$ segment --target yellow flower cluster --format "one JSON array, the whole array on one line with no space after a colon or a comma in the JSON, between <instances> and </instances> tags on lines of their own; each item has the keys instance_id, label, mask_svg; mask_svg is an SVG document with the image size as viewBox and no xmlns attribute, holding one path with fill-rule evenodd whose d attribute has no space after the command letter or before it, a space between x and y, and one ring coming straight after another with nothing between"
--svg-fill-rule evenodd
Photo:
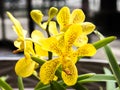
<instances>
[{"instance_id":1,"label":"yellow flower cluster","mask_svg":"<svg viewBox=\"0 0 120 90\"><path fill-rule=\"evenodd\" d=\"M27 38L26 35L27 32L23 29L19 21L14 17L12 15L9 11L7 14L13 23L13 30L17 33L18 37L14 42L14 44L18 49L14 51L16 53L22 51L24 51L24 57L22 58L16 63L15 70L17 74L18 75L22 77L27 77L31 75L32 75L36 68L37 63L31 59L31 55L42 59L45 57L52 57L49 59L51 60L46 60L44 64L40 67L39 78L40 76L40 81L44 84L48 84L53 80L55 80L57 76L55 75L56 71L60 66L62 70L61 75L63 82L69 86L70 86L74 85L77 81L78 76L78 72L76 67L75 65L77 61L78 57L91 56L92 56L96 53L96 49L95 48L92 44L88 43L88 37L87 35L93 32L95 28L95 25L90 22L85 22L85 16L82 10L80 9L75 9L71 14L69 8L65 6L58 11L58 9L54 7L50 8L49 12L48 13L48 19L47 21L42 23L43 17L44 16L40 10L32 10L30 14L34 22L37 24L47 33L48 37L47 37L39 30L33 30L31 37ZM56 22L52 20L55 18ZM34 43L34 47L33 49L33 45ZM50 55L52 52L51 56Z\"/></svg>"}]
</instances>

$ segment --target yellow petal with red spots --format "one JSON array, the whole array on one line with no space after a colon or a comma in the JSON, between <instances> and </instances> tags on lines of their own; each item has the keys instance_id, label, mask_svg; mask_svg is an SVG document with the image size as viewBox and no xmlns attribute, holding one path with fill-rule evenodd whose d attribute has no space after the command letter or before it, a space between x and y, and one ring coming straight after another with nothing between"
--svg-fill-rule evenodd
<instances>
[{"instance_id":1,"label":"yellow petal with red spots","mask_svg":"<svg viewBox=\"0 0 120 90\"><path fill-rule=\"evenodd\" d=\"M77 23L81 23L85 20L85 16L83 11L80 9L76 9L72 12L71 16L70 23L75 23L73 24Z\"/></svg>"},{"instance_id":2,"label":"yellow petal with red spots","mask_svg":"<svg viewBox=\"0 0 120 90\"><path fill-rule=\"evenodd\" d=\"M85 23L81 23L82 29L84 34L87 35L93 32L95 28L95 25L89 22L83 22Z\"/></svg>"},{"instance_id":3,"label":"yellow petal with red spots","mask_svg":"<svg viewBox=\"0 0 120 90\"><path fill-rule=\"evenodd\" d=\"M70 11L68 7L65 7L61 8L57 16L57 18L58 24L59 24L61 29L65 26L69 24L70 18Z\"/></svg>"},{"instance_id":4,"label":"yellow petal with red spots","mask_svg":"<svg viewBox=\"0 0 120 90\"><path fill-rule=\"evenodd\" d=\"M66 61L68 62L62 64L63 69L62 74L62 78L66 85L67 84L69 86L71 86L75 84L76 84L78 76L78 72L76 67L74 63L70 60Z\"/></svg>"},{"instance_id":5,"label":"yellow petal with red spots","mask_svg":"<svg viewBox=\"0 0 120 90\"><path fill-rule=\"evenodd\" d=\"M84 45L82 47L78 48L77 53L75 53L79 56L91 56L95 55L96 51L95 47L91 44L88 44Z\"/></svg>"},{"instance_id":6,"label":"yellow petal with red spots","mask_svg":"<svg viewBox=\"0 0 120 90\"><path fill-rule=\"evenodd\" d=\"M74 64L77 62L78 58L77 54L76 54L74 50L73 52L71 52L70 56L69 56Z\"/></svg>"},{"instance_id":7,"label":"yellow petal with red spots","mask_svg":"<svg viewBox=\"0 0 120 90\"><path fill-rule=\"evenodd\" d=\"M59 60L57 59L52 59L54 60L47 61L41 66L39 75L40 77L41 82L44 84L48 84L53 80L55 80L55 73L60 64Z\"/></svg>"},{"instance_id":8,"label":"yellow petal with red spots","mask_svg":"<svg viewBox=\"0 0 120 90\"><path fill-rule=\"evenodd\" d=\"M76 47L80 47L88 43L88 37L85 35L84 34L80 35L75 41L74 44Z\"/></svg>"},{"instance_id":9,"label":"yellow petal with red spots","mask_svg":"<svg viewBox=\"0 0 120 90\"><path fill-rule=\"evenodd\" d=\"M54 37L49 37L51 38L43 39L41 41L41 45L44 50L50 51L60 55L61 54L61 50L58 44L58 40Z\"/></svg>"},{"instance_id":10,"label":"yellow petal with red spots","mask_svg":"<svg viewBox=\"0 0 120 90\"><path fill-rule=\"evenodd\" d=\"M65 47L69 49L70 48L71 48L76 39L82 34L82 29L80 25L78 24L73 24L73 26L72 24L66 32L65 33L65 37L64 35L65 41Z\"/></svg>"}]
</instances>

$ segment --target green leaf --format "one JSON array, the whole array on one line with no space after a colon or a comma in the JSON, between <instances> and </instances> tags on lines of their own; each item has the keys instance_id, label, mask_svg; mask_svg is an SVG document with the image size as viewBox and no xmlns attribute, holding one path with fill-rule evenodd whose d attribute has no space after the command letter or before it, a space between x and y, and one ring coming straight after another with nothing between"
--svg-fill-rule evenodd
<instances>
[{"instance_id":1,"label":"green leaf","mask_svg":"<svg viewBox=\"0 0 120 90\"><path fill-rule=\"evenodd\" d=\"M111 48L107 45L103 47L105 48L104 49L108 58L109 64L112 71L114 75L116 80L119 87L120 89L120 69L116 59L113 53L112 52ZM104 37L100 32L96 31L95 33L97 34L100 39L104 38Z\"/></svg>"},{"instance_id":2,"label":"green leaf","mask_svg":"<svg viewBox=\"0 0 120 90\"><path fill-rule=\"evenodd\" d=\"M114 81L107 81L106 84L106 90L115 90L116 84ZM107 68L104 68L104 71L106 75L112 75L111 71Z\"/></svg>"},{"instance_id":3,"label":"green leaf","mask_svg":"<svg viewBox=\"0 0 120 90\"><path fill-rule=\"evenodd\" d=\"M39 82L35 87L35 89L33 90L53 90L51 88L51 84L45 85L43 83ZM63 81L59 81L57 82L59 85L63 85L63 87L67 87L66 86ZM53 81L53 83L54 83L54 82Z\"/></svg>"},{"instance_id":4,"label":"green leaf","mask_svg":"<svg viewBox=\"0 0 120 90\"><path fill-rule=\"evenodd\" d=\"M108 37L107 37L93 43L93 45L94 45L96 49L98 49L108 44L117 38L114 36L110 36Z\"/></svg>"},{"instance_id":5,"label":"green leaf","mask_svg":"<svg viewBox=\"0 0 120 90\"><path fill-rule=\"evenodd\" d=\"M4 88L6 90L13 90L13 89L7 82L2 80L1 78L0 81L0 87Z\"/></svg>"},{"instance_id":6,"label":"green leaf","mask_svg":"<svg viewBox=\"0 0 120 90\"><path fill-rule=\"evenodd\" d=\"M39 82L38 83L35 87L34 90L51 90L50 85L51 84L45 85L43 83Z\"/></svg>"},{"instance_id":7,"label":"green leaf","mask_svg":"<svg viewBox=\"0 0 120 90\"><path fill-rule=\"evenodd\" d=\"M62 85L56 81L52 81L51 84L51 90L66 90L66 88Z\"/></svg>"},{"instance_id":8,"label":"green leaf","mask_svg":"<svg viewBox=\"0 0 120 90\"><path fill-rule=\"evenodd\" d=\"M88 90L87 87L86 87L79 83L77 83L72 87L75 88L77 90Z\"/></svg>"},{"instance_id":9,"label":"green leaf","mask_svg":"<svg viewBox=\"0 0 120 90\"><path fill-rule=\"evenodd\" d=\"M102 82L111 81L109 80L115 81L115 79L113 75L109 75L101 74L95 74L95 75L89 78L77 81L80 83L84 83L93 82Z\"/></svg>"},{"instance_id":10,"label":"green leaf","mask_svg":"<svg viewBox=\"0 0 120 90\"><path fill-rule=\"evenodd\" d=\"M78 81L86 79L91 77L95 75L95 73L86 73L88 74L79 75L78 77Z\"/></svg>"},{"instance_id":11,"label":"green leaf","mask_svg":"<svg viewBox=\"0 0 120 90\"><path fill-rule=\"evenodd\" d=\"M114 75L119 86L120 88L120 69L116 59L111 50L109 46L105 46L104 48L109 61L110 68L111 68Z\"/></svg>"},{"instance_id":12,"label":"green leaf","mask_svg":"<svg viewBox=\"0 0 120 90\"><path fill-rule=\"evenodd\" d=\"M120 90L120 88L118 87L115 89L113 90Z\"/></svg>"},{"instance_id":13,"label":"green leaf","mask_svg":"<svg viewBox=\"0 0 120 90\"><path fill-rule=\"evenodd\" d=\"M6 81L8 78L8 76L1 76L0 79L4 81Z\"/></svg>"}]
</instances>

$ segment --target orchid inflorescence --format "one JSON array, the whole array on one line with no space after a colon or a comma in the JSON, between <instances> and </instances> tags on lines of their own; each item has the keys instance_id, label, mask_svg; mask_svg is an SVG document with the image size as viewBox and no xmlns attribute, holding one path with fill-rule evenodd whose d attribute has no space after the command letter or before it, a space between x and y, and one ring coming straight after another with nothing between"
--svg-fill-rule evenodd
<instances>
[{"instance_id":1,"label":"orchid inflorescence","mask_svg":"<svg viewBox=\"0 0 120 90\"><path fill-rule=\"evenodd\" d=\"M66 85L70 86L75 85L78 79L78 72L77 68L75 64L79 61L80 57L91 56L95 55L96 51L96 47L92 44L88 42L88 35L92 33L95 29L95 25L93 23L85 21L85 15L82 9L76 9L71 12L73 13L70 13L70 9L68 7L64 6L59 11L56 7L51 7L48 12L48 20L44 22L43 21L44 16L41 10L31 10L30 15L33 20L42 30L35 30L31 33L31 37L27 37L27 32L22 26L20 22L9 12L7 12L8 17L10 18L14 25L13 26L13 30L17 33L18 37L14 42L15 47L17 47L17 50L12 51L15 53L24 52L24 57L23 57L19 60L17 62L15 66L15 71L17 75L24 78L33 75L33 74L38 71L35 70L40 67L39 74L35 74L41 82L46 85L47 84L51 83L53 81L59 80L60 77L63 80ZM37 62L31 57L35 57L38 59L42 61L42 63ZM55 73L59 70L60 72L60 76ZM45 30L46 34L43 33Z\"/></svg>"}]
</instances>

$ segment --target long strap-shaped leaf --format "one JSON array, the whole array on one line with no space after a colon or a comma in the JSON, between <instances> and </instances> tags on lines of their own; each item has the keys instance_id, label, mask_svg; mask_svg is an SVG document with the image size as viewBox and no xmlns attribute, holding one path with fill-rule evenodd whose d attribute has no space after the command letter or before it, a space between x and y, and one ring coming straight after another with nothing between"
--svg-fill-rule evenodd
<instances>
[{"instance_id":1,"label":"long strap-shaped leaf","mask_svg":"<svg viewBox=\"0 0 120 90\"><path fill-rule=\"evenodd\" d=\"M118 84L118 85L120 89L120 69L116 59L113 54L110 47L108 46L104 46L105 51L109 61L110 68L111 68L114 75Z\"/></svg>"},{"instance_id":2,"label":"long strap-shaped leaf","mask_svg":"<svg viewBox=\"0 0 120 90\"><path fill-rule=\"evenodd\" d=\"M116 82L112 81L107 81L106 84L106 90L115 90L116 88ZM105 75L112 75L111 71L107 68L105 67L104 66L104 71Z\"/></svg>"},{"instance_id":3,"label":"long strap-shaped leaf","mask_svg":"<svg viewBox=\"0 0 120 90\"><path fill-rule=\"evenodd\" d=\"M108 58L109 63L110 67L111 68L114 75L116 79L117 83L120 89L120 71L119 64L118 64L116 59L113 53L112 52L111 48L107 45L103 47L105 48L104 49ZM100 37L98 38L103 39L104 37L100 32L96 31L94 32Z\"/></svg>"},{"instance_id":4,"label":"long strap-shaped leaf","mask_svg":"<svg viewBox=\"0 0 120 90\"><path fill-rule=\"evenodd\" d=\"M1 78L0 81L0 87L4 88L6 90L14 90L12 88L7 82L2 80Z\"/></svg>"},{"instance_id":5,"label":"long strap-shaped leaf","mask_svg":"<svg viewBox=\"0 0 120 90\"><path fill-rule=\"evenodd\" d=\"M109 75L101 74L97 74L93 76L92 77L81 80L80 80L77 82L82 84L83 83L96 82L102 82L111 81L115 81L115 79L113 75Z\"/></svg>"}]
</instances>

